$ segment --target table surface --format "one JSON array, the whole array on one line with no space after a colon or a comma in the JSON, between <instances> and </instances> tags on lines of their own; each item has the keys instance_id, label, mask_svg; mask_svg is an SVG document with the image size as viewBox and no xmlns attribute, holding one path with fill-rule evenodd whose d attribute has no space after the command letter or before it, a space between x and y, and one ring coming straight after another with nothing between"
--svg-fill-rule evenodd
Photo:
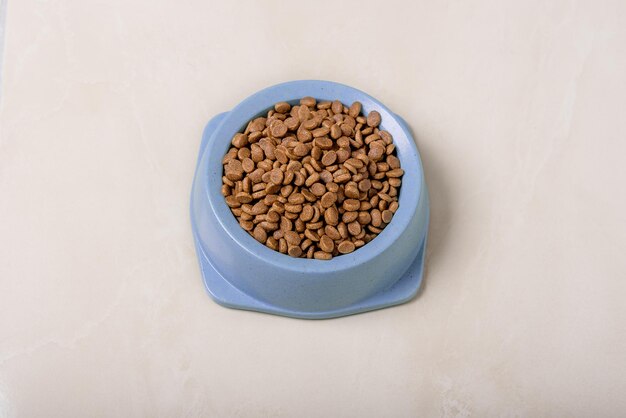
<instances>
[{"instance_id":1,"label":"table surface","mask_svg":"<svg viewBox=\"0 0 626 418\"><path fill-rule=\"evenodd\" d=\"M306 2L59 2L22 0L7 3L0 111L0 417L124 416L311 417L625 416L626 412L626 256L626 162L626 2L602 2ZM424 288L416 299L399 307L327 321L305 321L222 308L210 300L203 287L192 242L188 213L188 199L202 128L212 115L229 109L262 87L293 79L326 79L345 83L372 94L406 119L415 132L433 204Z\"/></svg>"}]
</instances>

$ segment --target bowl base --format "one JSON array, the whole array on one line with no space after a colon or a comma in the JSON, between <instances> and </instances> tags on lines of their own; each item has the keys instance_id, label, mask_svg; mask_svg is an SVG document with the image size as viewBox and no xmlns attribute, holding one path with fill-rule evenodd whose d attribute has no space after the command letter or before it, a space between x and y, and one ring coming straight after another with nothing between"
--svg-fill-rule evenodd
<instances>
[{"instance_id":1,"label":"bowl base","mask_svg":"<svg viewBox=\"0 0 626 418\"><path fill-rule=\"evenodd\" d=\"M412 299L417 293L422 283L424 267L426 242L425 238L414 261L400 279L389 288L357 303L336 310L311 312L290 310L263 302L241 291L232 285L215 270L196 239L194 239L196 250L200 263L201 272L205 286L212 299L220 305L231 308L254 311L296 318L309 319L325 319L345 316L402 304Z\"/></svg>"}]
</instances>

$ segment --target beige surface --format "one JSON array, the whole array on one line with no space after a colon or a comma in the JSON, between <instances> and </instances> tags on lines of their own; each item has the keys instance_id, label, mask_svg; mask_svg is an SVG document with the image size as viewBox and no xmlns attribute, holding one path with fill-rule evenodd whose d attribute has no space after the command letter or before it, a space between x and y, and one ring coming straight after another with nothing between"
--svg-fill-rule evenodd
<instances>
[{"instance_id":1,"label":"beige surface","mask_svg":"<svg viewBox=\"0 0 626 418\"><path fill-rule=\"evenodd\" d=\"M122 416L311 417L624 416L626 412L626 306L626 191L626 3L566 2L353 2L267 2L236 4L211 2L37 1L23 0L8 3L0 125L0 417ZM203 288L192 244L188 215L188 198L200 135L206 120L267 85L302 78L332 79L366 90L405 117L416 132L432 197L432 220L425 287L419 298L404 306L330 321L302 321L225 309L210 301Z\"/></svg>"}]
</instances>

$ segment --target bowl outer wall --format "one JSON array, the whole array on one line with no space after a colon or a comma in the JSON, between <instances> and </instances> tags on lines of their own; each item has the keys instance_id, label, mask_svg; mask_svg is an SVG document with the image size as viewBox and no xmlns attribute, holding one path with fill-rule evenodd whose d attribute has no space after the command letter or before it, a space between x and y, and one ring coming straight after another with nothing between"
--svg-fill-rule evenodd
<instances>
[{"instance_id":1,"label":"bowl outer wall","mask_svg":"<svg viewBox=\"0 0 626 418\"><path fill-rule=\"evenodd\" d=\"M393 285L407 269L416 256L426 232L426 219L422 193L423 172L419 155L411 134L391 111L372 97L356 89L336 83L321 81L296 81L270 87L251 96L228 113L209 139L202 153L194 185L193 214L198 240L216 270L234 286L247 294L265 302L293 309L313 311L334 309L354 303ZM328 260L295 259L274 251L257 242L241 228L225 203L220 191L222 170L221 159L228 148L233 135L241 130L249 120L264 113L278 101L294 102L307 95L322 100L338 99L347 104L357 100L362 103L364 112L378 110L382 117L381 127L391 132L405 173L399 199L399 208L390 224L372 242L352 253Z\"/></svg>"}]
</instances>

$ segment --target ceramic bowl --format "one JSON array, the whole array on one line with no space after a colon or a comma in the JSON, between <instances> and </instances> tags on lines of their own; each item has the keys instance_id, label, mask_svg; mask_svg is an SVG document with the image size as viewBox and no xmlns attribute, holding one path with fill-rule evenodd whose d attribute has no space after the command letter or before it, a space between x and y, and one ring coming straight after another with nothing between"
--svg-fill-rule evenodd
<instances>
[{"instance_id":1,"label":"ceramic bowl","mask_svg":"<svg viewBox=\"0 0 626 418\"><path fill-rule=\"evenodd\" d=\"M194 238L203 278L208 291L215 301L224 306L301 318L328 318L352 314L399 304L408 301L415 295L421 284L429 216L428 196L420 157L411 133L404 121L376 99L354 88L333 82L307 80L288 82L267 88L249 97L230 111L216 116L210 120L204 131L192 191L190 211ZM277 102L284 101L294 104L303 96L313 96L319 101L337 99L348 105L355 101L361 101L364 114L376 109L382 116L381 127L393 135L398 157L405 172L399 194L399 208L386 228L371 242L351 253L324 260L293 258L270 249L258 242L240 227L221 195L222 159L234 134L243 130L249 120L264 114Z\"/></svg>"}]
</instances>

